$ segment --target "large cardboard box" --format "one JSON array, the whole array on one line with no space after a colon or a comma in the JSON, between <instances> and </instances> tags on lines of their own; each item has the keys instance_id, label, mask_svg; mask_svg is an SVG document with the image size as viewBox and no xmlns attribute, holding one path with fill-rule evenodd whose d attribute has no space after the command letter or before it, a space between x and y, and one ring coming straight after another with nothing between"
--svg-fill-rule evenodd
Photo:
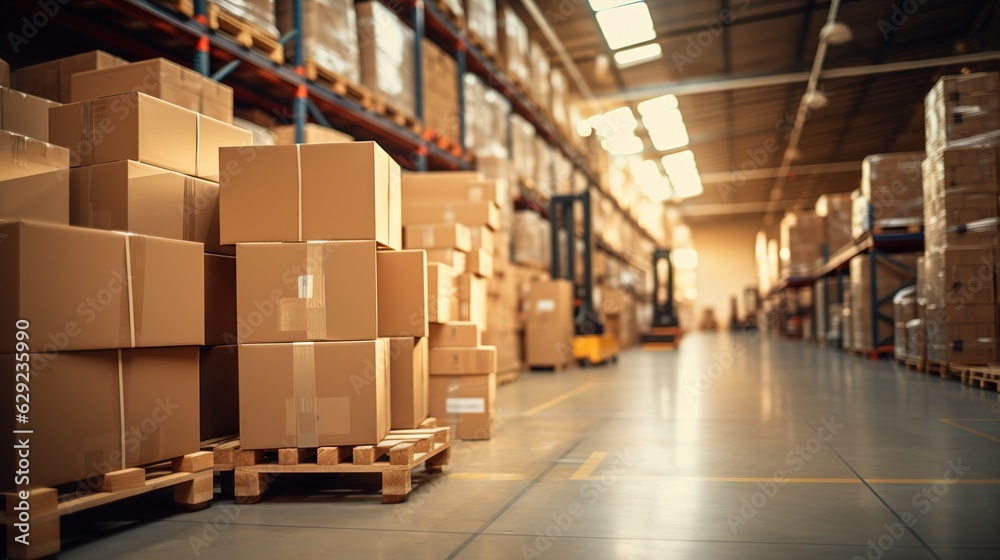
<instances>
[{"instance_id":1,"label":"large cardboard box","mask_svg":"<svg viewBox=\"0 0 1000 560\"><path fill-rule=\"evenodd\" d=\"M221 345L219 346L203 346L200 350L200 440L239 435L239 345Z\"/></svg>"},{"instance_id":2,"label":"large cardboard box","mask_svg":"<svg viewBox=\"0 0 1000 560\"><path fill-rule=\"evenodd\" d=\"M328 127L312 123L306 123L304 127L304 144L311 144L338 143L347 143L355 141L353 137L344 133ZM295 137L295 125L278 126L272 129L275 135L275 143L279 145L292 145L296 144Z\"/></svg>"},{"instance_id":3,"label":"large cardboard box","mask_svg":"<svg viewBox=\"0 0 1000 560\"><path fill-rule=\"evenodd\" d=\"M308 448L327 446L376 444L385 438L390 428L390 397L388 383L389 345L385 339L362 341L241 345L239 357L240 431L242 449L269 449L293 447Z\"/></svg>"},{"instance_id":4,"label":"large cardboard box","mask_svg":"<svg viewBox=\"0 0 1000 560\"><path fill-rule=\"evenodd\" d=\"M69 168L54 171L0 181L0 217L13 220L24 219L49 222L68 226L70 217L69 204Z\"/></svg>"},{"instance_id":5,"label":"large cardboard box","mask_svg":"<svg viewBox=\"0 0 1000 560\"><path fill-rule=\"evenodd\" d=\"M470 229L461 224L441 224L437 225L412 225L405 228L404 235L404 247L408 249L454 249L465 252L471 251L471 244Z\"/></svg>"},{"instance_id":6,"label":"large cardboard box","mask_svg":"<svg viewBox=\"0 0 1000 560\"><path fill-rule=\"evenodd\" d=\"M18 355L0 355L0 362L7 371L13 372L18 363L27 363L31 372L31 407L28 424L14 424L14 414L9 414L4 426L0 456L7 464L15 464L17 438L29 437L31 457L30 487L39 488L81 481L79 489L94 491L103 473L163 461L199 450L199 360L197 347L178 347L25 354L27 361L17 361ZM13 404L17 380L10 374L0 386L0 396ZM13 491L15 479L12 475L0 482L0 491ZM28 436L11 433L16 429L30 429L34 432Z\"/></svg>"},{"instance_id":7,"label":"large cardboard box","mask_svg":"<svg viewBox=\"0 0 1000 560\"><path fill-rule=\"evenodd\" d=\"M242 243L237 245L237 335L239 343L275 343L279 342L372 340L377 337L377 269L376 246L374 241L330 241L301 243Z\"/></svg>"},{"instance_id":8,"label":"large cardboard box","mask_svg":"<svg viewBox=\"0 0 1000 560\"><path fill-rule=\"evenodd\" d=\"M406 250L404 251L379 251L377 255L378 311L378 337L426 337L428 333L427 300L427 260L423 250Z\"/></svg>"},{"instance_id":9,"label":"large cardboard box","mask_svg":"<svg viewBox=\"0 0 1000 560\"><path fill-rule=\"evenodd\" d=\"M235 247L219 245L218 184L138 162L128 160L73 168L70 175L70 221L72 225L99 229L127 231L139 234L204 243L204 252L234 255Z\"/></svg>"},{"instance_id":10,"label":"large cardboard box","mask_svg":"<svg viewBox=\"0 0 1000 560\"><path fill-rule=\"evenodd\" d=\"M428 344L426 338L401 337L388 339L390 350L389 384L391 399L391 429L415 429L428 417L428 385L429 381L428 354Z\"/></svg>"},{"instance_id":11,"label":"large cardboard box","mask_svg":"<svg viewBox=\"0 0 1000 560\"><path fill-rule=\"evenodd\" d=\"M472 250L476 250L480 249L485 251L490 254L494 253L498 246L495 240L496 233L487 227L482 226L470 228L470 237Z\"/></svg>"},{"instance_id":12,"label":"large cardboard box","mask_svg":"<svg viewBox=\"0 0 1000 560\"><path fill-rule=\"evenodd\" d=\"M57 107L58 103L5 87L0 86L0 129L20 134L46 142L49 140L48 121L48 112L51 107Z\"/></svg>"},{"instance_id":13,"label":"large cardboard box","mask_svg":"<svg viewBox=\"0 0 1000 560\"><path fill-rule=\"evenodd\" d=\"M0 159L0 180L8 180L61 170L69 169L70 155L66 148L12 132L0 130L0 153L8 154L7 158Z\"/></svg>"},{"instance_id":14,"label":"large cardboard box","mask_svg":"<svg viewBox=\"0 0 1000 560\"><path fill-rule=\"evenodd\" d=\"M71 103L71 79L74 74L99 69L128 64L127 61L102 51L91 51L84 53L62 58L18 69L14 76L18 89L34 95L62 103Z\"/></svg>"},{"instance_id":15,"label":"large cardboard box","mask_svg":"<svg viewBox=\"0 0 1000 560\"><path fill-rule=\"evenodd\" d=\"M462 347L475 348L481 346L482 342L482 337L479 328L475 323L469 322L456 322L430 324L429 344L430 348L445 347Z\"/></svg>"},{"instance_id":16,"label":"large cardboard box","mask_svg":"<svg viewBox=\"0 0 1000 560\"><path fill-rule=\"evenodd\" d=\"M232 256L205 254L204 258L205 276L205 345L212 345L235 344L237 340L236 267L236 259Z\"/></svg>"},{"instance_id":17,"label":"large cardboard box","mask_svg":"<svg viewBox=\"0 0 1000 560\"><path fill-rule=\"evenodd\" d=\"M494 272L493 267L493 255L481 249L476 250L468 253L466 260L466 266L465 270L470 273L482 278L488 278L492 277Z\"/></svg>"},{"instance_id":18,"label":"large cardboard box","mask_svg":"<svg viewBox=\"0 0 1000 560\"><path fill-rule=\"evenodd\" d=\"M457 277L456 284L459 306L458 320L475 322L481 330L487 330L488 314L487 304L488 300L488 289L486 280L470 273L465 273Z\"/></svg>"},{"instance_id":19,"label":"large cardboard box","mask_svg":"<svg viewBox=\"0 0 1000 560\"><path fill-rule=\"evenodd\" d=\"M447 265L439 263L428 263L427 267L428 289L427 295L428 305L428 319L430 323L445 323L457 319L457 295L455 281L456 271Z\"/></svg>"},{"instance_id":20,"label":"large cardboard box","mask_svg":"<svg viewBox=\"0 0 1000 560\"><path fill-rule=\"evenodd\" d=\"M224 122L231 124L233 119L233 89L191 70L162 58L148 60L77 73L71 77L71 102L78 102L133 91L147 94Z\"/></svg>"},{"instance_id":21,"label":"large cardboard box","mask_svg":"<svg viewBox=\"0 0 1000 560\"><path fill-rule=\"evenodd\" d=\"M496 398L496 373L474 375L431 375L429 382L429 413L441 423L451 426L453 438L467 440L483 440L490 439L496 422L495 402Z\"/></svg>"},{"instance_id":22,"label":"large cardboard box","mask_svg":"<svg viewBox=\"0 0 1000 560\"><path fill-rule=\"evenodd\" d=\"M11 352L14 346L15 320L28 319L35 337L31 349L39 352L140 347L200 345L204 342L204 267L202 246L195 243L37 222L0 220L0 285L5 286L0 302L0 352Z\"/></svg>"},{"instance_id":23,"label":"large cardboard box","mask_svg":"<svg viewBox=\"0 0 1000 560\"><path fill-rule=\"evenodd\" d=\"M220 181L220 147L249 147L253 145L253 133L249 131L228 123L199 114L197 128L197 176L216 182Z\"/></svg>"},{"instance_id":24,"label":"large cardboard box","mask_svg":"<svg viewBox=\"0 0 1000 560\"><path fill-rule=\"evenodd\" d=\"M467 254L461 251L454 249L428 249L426 252L428 262L444 264L454 269L457 273L461 273L465 272L467 264Z\"/></svg>"},{"instance_id":25,"label":"large cardboard box","mask_svg":"<svg viewBox=\"0 0 1000 560\"><path fill-rule=\"evenodd\" d=\"M376 1L361 1L355 3L359 53L361 83L386 101L390 102L397 112L412 117L415 111L415 31L405 23L388 6Z\"/></svg>"},{"instance_id":26,"label":"large cardboard box","mask_svg":"<svg viewBox=\"0 0 1000 560\"><path fill-rule=\"evenodd\" d=\"M402 180L402 195L406 205L435 205L464 202L494 202L498 207L503 205L505 183L487 179L475 171L439 171L435 172L417 172L404 174Z\"/></svg>"},{"instance_id":27,"label":"large cardboard box","mask_svg":"<svg viewBox=\"0 0 1000 560\"><path fill-rule=\"evenodd\" d=\"M222 174L221 228L223 243L316 240L374 240L387 247L401 248L399 181L399 166L374 142L257 147L252 149L224 148L220 151Z\"/></svg>"},{"instance_id":28,"label":"large cardboard box","mask_svg":"<svg viewBox=\"0 0 1000 560\"><path fill-rule=\"evenodd\" d=\"M566 364L572 354L574 326L573 321L573 285L569 280L559 279L532 283L526 295L525 304L526 313L525 324L525 362L531 366L553 366Z\"/></svg>"},{"instance_id":29,"label":"large cardboard box","mask_svg":"<svg viewBox=\"0 0 1000 560\"><path fill-rule=\"evenodd\" d=\"M426 128L457 143L460 138L460 120L458 116L458 81L446 79L430 79L423 81L423 112ZM457 61L425 37L422 41L422 58L424 75L438 77L458 76Z\"/></svg>"},{"instance_id":30,"label":"large cardboard box","mask_svg":"<svg viewBox=\"0 0 1000 560\"><path fill-rule=\"evenodd\" d=\"M486 374L496 372L497 368L497 357L496 348L492 346L481 346L477 347L434 347L429 350L430 375L469 374Z\"/></svg>"},{"instance_id":31,"label":"large cardboard box","mask_svg":"<svg viewBox=\"0 0 1000 560\"><path fill-rule=\"evenodd\" d=\"M447 224L458 223L472 227L477 226L486 226L495 231L500 229L500 218L498 209L493 202L465 202L441 204L411 204L404 200L402 215L402 226L441 223Z\"/></svg>"},{"instance_id":32,"label":"large cardboard box","mask_svg":"<svg viewBox=\"0 0 1000 560\"><path fill-rule=\"evenodd\" d=\"M133 92L54 107L49 110L49 137L51 142L69 149L72 167L124 160L134 160L197 177L198 129L198 114L142 93Z\"/></svg>"}]
</instances>

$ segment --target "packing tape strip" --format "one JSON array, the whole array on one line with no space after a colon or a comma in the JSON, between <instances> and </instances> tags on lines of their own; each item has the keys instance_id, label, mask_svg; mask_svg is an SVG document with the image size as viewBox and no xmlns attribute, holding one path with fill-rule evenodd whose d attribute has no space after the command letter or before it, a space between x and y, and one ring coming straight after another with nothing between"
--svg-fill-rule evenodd
<instances>
[{"instance_id":1,"label":"packing tape strip","mask_svg":"<svg viewBox=\"0 0 1000 560\"><path fill-rule=\"evenodd\" d=\"M313 282L311 298L306 302L307 321L306 325L307 335L310 339L326 339L327 335L325 294L326 290L326 277L324 272L325 268L326 252L330 244L323 242L307 242L307 251L306 269Z\"/></svg>"},{"instance_id":2,"label":"packing tape strip","mask_svg":"<svg viewBox=\"0 0 1000 560\"><path fill-rule=\"evenodd\" d=\"M297 438L297 448L318 447L316 403L315 345L311 342L295 342L292 347L293 389L295 408L295 431Z\"/></svg>"},{"instance_id":3,"label":"packing tape strip","mask_svg":"<svg viewBox=\"0 0 1000 560\"><path fill-rule=\"evenodd\" d=\"M184 174L184 190L182 211L183 229L183 239L186 241L196 241L196 183L194 178Z\"/></svg>"},{"instance_id":4,"label":"packing tape strip","mask_svg":"<svg viewBox=\"0 0 1000 560\"><path fill-rule=\"evenodd\" d=\"M120 426L120 440L121 464L123 468L126 466L126 434L125 413L123 373L123 358L122 349L118 348L117 353L118 395Z\"/></svg>"},{"instance_id":5,"label":"packing tape strip","mask_svg":"<svg viewBox=\"0 0 1000 560\"><path fill-rule=\"evenodd\" d=\"M9 156L11 164L20 167L27 167L28 165L27 149L28 145L28 138L25 136L17 134L12 134L11 137L10 152Z\"/></svg>"},{"instance_id":6,"label":"packing tape strip","mask_svg":"<svg viewBox=\"0 0 1000 560\"><path fill-rule=\"evenodd\" d=\"M122 279L123 288L126 294L126 305L122 306L123 311L121 317L120 330L120 348L134 348L142 345L142 335L141 331L142 319L141 315L145 284L144 279L147 248L147 240L146 236L127 233L123 233L125 248L125 273Z\"/></svg>"}]
</instances>

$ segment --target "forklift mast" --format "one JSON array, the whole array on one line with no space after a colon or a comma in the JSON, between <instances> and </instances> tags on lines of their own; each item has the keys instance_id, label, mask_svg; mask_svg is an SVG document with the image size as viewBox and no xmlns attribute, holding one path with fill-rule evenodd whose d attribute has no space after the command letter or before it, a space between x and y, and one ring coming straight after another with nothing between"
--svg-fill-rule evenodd
<instances>
[{"instance_id":1,"label":"forklift mast","mask_svg":"<svg viewBox=\"0 0 1000 560\"><path fill-rule=\"evenodd\" d=\"M598 335L604 333L604 326L599 317L594 302L594 289L592 267L593 234L592 230L591 197L589 189L578 194L568 195L554 195L551 199L550 215L551 231L551 278L556 279L569 279L574 285L574 322L577 335ZM576 203L581 203L583 218L583 245L582 282L578 280L576 265L576 222L574 212ZM560 231L566 231L565 267L563 263L562 244L560 238Z\"/></svg>"},{"instance_id":2,"label":"forklift mast","mask_svg":"<svg viewBox=\"0 0 1000 560\"><path fill-rule=\"evenodd\" d=\"M671 256L671 250L660 248L653 251L653 276L655 289L654 294L654 308L653 327L677 327L678 323L674 308L673 296L674 290L674 271ZM664 296L660 298L660 290L663 285L660 276L660 261L667 262L666 289Z\"/></svg>"}]
</instances>

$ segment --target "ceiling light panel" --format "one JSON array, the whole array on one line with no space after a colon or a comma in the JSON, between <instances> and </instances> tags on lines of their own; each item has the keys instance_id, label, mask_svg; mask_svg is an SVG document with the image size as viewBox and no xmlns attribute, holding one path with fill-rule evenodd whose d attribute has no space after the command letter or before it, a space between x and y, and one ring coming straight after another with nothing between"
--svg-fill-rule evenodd
<instances>
[{"instance_id":1,"label":"ceiling light panel","mask_svg":"<svg viewBox=\"0 0 1000 560\"><path fill-rule=\"evenodd\" d=\"M616 50L656 39L656 34L648 7L644 2L637 2L597 12L596 19L610 49Z\"/></svg>"},{"instance_id":2,"label":"ceiling light panel","mask_svg":"<svg viewBox=\"0 0 1000 560\"><path fill-rule=\"evenodd\" d=\"M619 68L626 68L657 60L663 57L662 48L659 43L651 43L642 46L621 50L615 53L614 57L616 64Z\"/></svg>"}]
</instances>

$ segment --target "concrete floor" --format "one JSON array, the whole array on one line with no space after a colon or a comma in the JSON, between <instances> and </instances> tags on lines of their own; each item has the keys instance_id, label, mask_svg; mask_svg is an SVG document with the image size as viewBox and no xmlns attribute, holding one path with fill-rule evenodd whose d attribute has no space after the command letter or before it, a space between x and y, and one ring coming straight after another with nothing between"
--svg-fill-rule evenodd
<instances>
[{"instance_id":1,"label":"concrete floor","mask_svg":"<svg viewBox=\"0 0 1000 560\"><path fill-rule=\"evenodd\" d=\"M319 479L315 476L280 479L260 504L241 506L221 499L202 513L178 514L171 509L169 492L67 518L63 531L70 545L61 557L71 559L395 558L435 559L580 558L737 558L1000 559L1000 403L997 392L982 390L806 344L741 336L689 335L676 353L650 353L634 350L623 354L617 366L560 373L530 373L498 391L501 427L491 442L456 442L446 474L429 478L416 472L410 501L397 506L381 505L377 489L345 492L342 487L364 485L365 479Z\"/></svg>"}]
</instances>

